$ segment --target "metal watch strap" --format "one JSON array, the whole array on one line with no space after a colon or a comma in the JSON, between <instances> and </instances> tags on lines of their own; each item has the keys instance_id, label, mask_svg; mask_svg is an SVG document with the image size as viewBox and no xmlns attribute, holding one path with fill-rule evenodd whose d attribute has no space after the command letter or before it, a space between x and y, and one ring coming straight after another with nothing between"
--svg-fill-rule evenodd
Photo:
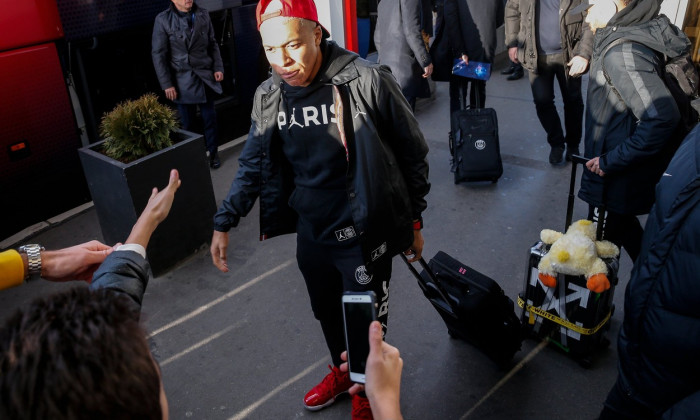
<instances>
[{"instance_id":1,"label":"metal watch strap","mask_svg":"<svg viewBox=\"0 0 700 420\"><path fill-rule=\"evenodd\" d=\"M24 245L19 248L19 251L26 253L28 262L28 276L41 273L42 264L41 257L41 252L45 248L37 244L27 244L29 245Z\"/></svg>"}]
</instances>

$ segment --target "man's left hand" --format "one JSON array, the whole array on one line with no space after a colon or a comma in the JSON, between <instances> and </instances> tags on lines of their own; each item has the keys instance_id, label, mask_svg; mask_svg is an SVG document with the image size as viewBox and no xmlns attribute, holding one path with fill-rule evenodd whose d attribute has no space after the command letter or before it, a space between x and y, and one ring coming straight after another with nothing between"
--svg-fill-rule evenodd
<instances>
[{"instance_id":1,"label":"man's left hand","mask_svg":"<svg viewBox=\"0 0 700 420\"><path fill-rule=\"evenodd\" d=\"M214 75L215 81L219 82L222 81L224 77L223 72L214 72Z\"/></svg>"},{"instance_id":2,"label":"man's left hand","mask_svg":"<svg viewBox=\"0 0 700 420\"><path fill-rule=\"evenodd\" d=\"M431 73L432 74L434 67L432 63L426 67L424 68L424 72L423 77L426 78L430 77Z\"/></svg>"},{"instance_id":3,"label":"man's left hand","mask_svg":"<svg viewBox=\"0 0 700 420\"><path fill-rule=\"evenodd\" d=\"M405 256L414 255L406 260L409 262L414 262L420 260L422 253L424 242L421 230L414 230L414 240L412 246L407 250L404 253Z\"/></svg>"},{"instance_id":4,"label":"man's left hand","mask_svg":"<svg viewBox=\"0 0 700 420\"><path fill-rule=\"evenodd\" d=\"M600 157L596 157L586 162L586 167L591 171L597 174L602 177L605 175L604 171L600 168L599 163Z\"/></svg>"},{"instance_id":5,"label":"man's left hand","mask_svg":"<svg viewBox=\"0 0 700 420\"><path fill-rule=\"evenodd\" d=\"M579 56L574 56L566 65L570 67L569 74L572 77L577 77L583 74L587 70L589 62L586 58Z\"/></svg>"}]
</instances>

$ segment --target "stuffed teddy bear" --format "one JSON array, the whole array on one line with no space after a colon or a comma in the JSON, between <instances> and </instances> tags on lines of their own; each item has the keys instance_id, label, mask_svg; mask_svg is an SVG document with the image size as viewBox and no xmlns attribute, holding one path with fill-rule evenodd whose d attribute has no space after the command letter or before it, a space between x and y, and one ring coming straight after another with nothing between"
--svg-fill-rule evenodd
<instances>
[{"instance_id":1,"label":"stuffed teddy bear","mask_svg":"<svg viewBox=\"0 0 700 420\"><path fill-rule=\"evenodd\" d=\"M550 249L542 258L538 266L539 273L538 277L543 284L548 287L555 287L557 283L557 273L569 275L585 275L587 279L587 288L593 292L600 293L610 288L607 267L601 258L611 258L619 255L619 250L616 245L608 241L596 241L596 226L591 220L580 220L571 224L565 234L549 229L541 230L541 240L546 244L551 245Z\"/></svg>"}]
</instances>

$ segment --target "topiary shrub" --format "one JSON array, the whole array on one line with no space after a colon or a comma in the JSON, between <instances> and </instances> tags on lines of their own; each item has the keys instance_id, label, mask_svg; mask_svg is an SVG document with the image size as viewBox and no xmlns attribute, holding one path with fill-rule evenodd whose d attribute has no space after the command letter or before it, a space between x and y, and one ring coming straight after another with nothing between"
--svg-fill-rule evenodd
<instances>
[{"instance_id":1,"label":"topiary shrub","mask_svg":"<svg viewBox=\"0 0 700 420\"><path fill-rule=\"evenodd\" d=\"M117 105L114 109L103 116L100 126L100 134L105 140L102 151L107 156L125 163L131 162L172 145L171 134L179 128L179 123L175 111L166 105L159 103L156 94L148 93L135 100L128 100Z\"/></svg>"}]
</instances>

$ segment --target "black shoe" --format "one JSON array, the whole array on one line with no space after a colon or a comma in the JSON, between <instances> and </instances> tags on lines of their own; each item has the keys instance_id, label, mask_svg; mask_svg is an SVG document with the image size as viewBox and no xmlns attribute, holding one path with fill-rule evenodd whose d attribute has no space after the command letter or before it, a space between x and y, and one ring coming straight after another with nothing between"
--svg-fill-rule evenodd
<instances>
[{"instance_id":1,"label":"black shoe","mask_svg":"<svg viewBox=\"0 0 700 420\"><path fill-rule=\"evenodd\" d=\"M503 69L500 73L503 75L508 75L512 74L515 70L516 69L516 65L515 64L511 64L510 66Z\"/></svg>"},{"instance_id":2,"label":"black shoe","mask_svg":"<svg viewBox=\"0 0 700 420\"><path fill-rule=\"evenodd\" d=\"M511 75L507 77L507 80L511 81L513 80L517 80L523 77L524 75L524 71L522 66L518 66L512 73Z\"/></svg>"},{"instance_id":3,"label":"black shoe","mask_svg":"<svg viewBox=\"0 0 700 420\"><path fill-rule=\"evenodd\" d=\"M572 155L579 155L579 152L578 147L571 147L567 145L565 156L565 160L569 162L572 161Z\"/></svg>"},{"instance_id":4,"label":"black shoe","mask_svg":"<svg viewBox=\"0 0 700 420\"><path fill-rule=\"evenodd\" d=\"M213 169L218 169L221 165L220 160L218 156L218 154L217 154L210 157L210 167Z\"/></svg>"},{"instance_id":5,"label":"black shoe","mask_svg":"<svg viewBox=\"0 0 700 420\"><path fill-rule=\"evenodd\" d=\"M553 165L559 165L564 163L564 154L565 148L562 146L553 146L551 149L549 157L549 163Z\"/></svg>"}]
</instances>

